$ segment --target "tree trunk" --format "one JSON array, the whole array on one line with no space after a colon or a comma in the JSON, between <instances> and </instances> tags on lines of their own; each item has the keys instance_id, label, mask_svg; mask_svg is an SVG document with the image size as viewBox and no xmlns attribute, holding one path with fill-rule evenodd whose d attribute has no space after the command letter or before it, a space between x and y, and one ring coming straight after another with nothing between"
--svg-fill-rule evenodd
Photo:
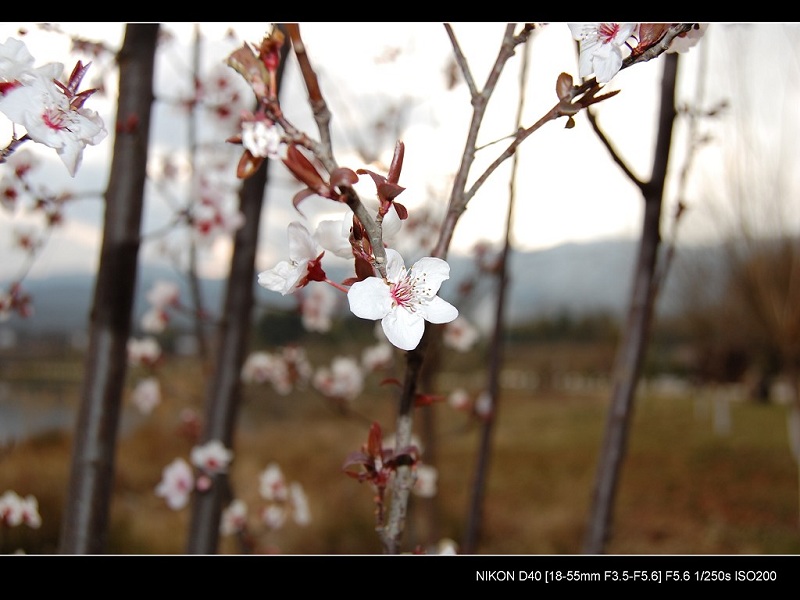
<instances>
[{"instance_id":1,"label":"tree trunk","mask_svg":"<svg viewBox=\"0 0 800 600\"><path fill-rule=\"evenodd\" d=\"M656 267L660 242L660 223L663 194L675 115L675 92L677 76L678 54L665 54L658 130L651 181L643 187L645 206L644 218L627 319L614 367L612 392L604 442L599 461L588 528L584 543L584 552L590 554L603 554L610 536L614 502L622 463L626 450L630 426L633 414L633 401L647 347L656 296L655 291Z\"/></svg>"},{"instance_id":2,"label":"tree trunk","mask_svg":"<svg viewBox=\"0 0 800 600\"><path fill-rule=\"evenodd\" d=\"M72 459L68 494L61 532L60 552L67 554L93 554L106 552L111 495L113 488L116 442L123 387L127 368L127 350L136 282L141 219L149 140L150 116L153 99L154 60L159 28L159 24L128 24L119 57L119 93L116 135L109 184L106 194L103 239L90 322L90 341L85 366L85 375Z\"/></svg>"},{"instance_id":3,"label":"tree trunk","mask_svg":"<svg viewBox=\"0 0 800 600\"><path fill-rule=\"evenodd\" d=\"M240 193L240 207L244 217L244 224L236 233L223 313L217 335L212 377L208 389L205 414L203 443L217 439L227 448L232 448L234 431L240 403L241 387L240 374L247 352L252 323L252 310L254 302L255 260L258 243L262 209L268 177L269 160L265 160L254 175L244 180ZM228 475L224 473L213 476L213 485L206 492L196 492L193 504L187 550L188 554L212 554L217 552L219 541L219 527L223 506L232 499ZM282 47L280 64L277 75L279 90L290 46L286 44Z\"/></svg>"}]
</instances>

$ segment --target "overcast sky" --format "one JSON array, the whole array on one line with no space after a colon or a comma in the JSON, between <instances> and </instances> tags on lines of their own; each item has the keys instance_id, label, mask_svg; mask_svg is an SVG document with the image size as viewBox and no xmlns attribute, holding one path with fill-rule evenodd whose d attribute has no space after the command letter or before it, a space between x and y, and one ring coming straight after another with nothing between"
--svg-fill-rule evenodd
<instances>
[{"instance_id":1,"label":"overcast sky","mask_svg":"<svg viewBox=\"0 0 800 600\"><path fill-rule=\"evenodd\" d=\"M370 150L388 162L396 141L389 135L375 135L375 123L388 107L402 111L406 154L401 183L407 188L400 198L411 211L423 206L443 212L448 196L450 178L460 158L472 109L463 82L450 89L446 84L452 49L441 23L302 23L302 32L332 114L338 163L356 169L366 166L361 156L348 150L356 140L373 140ZM639 235L642 196L613 163L595 138L582 114L573 130L564 130L564 119L549 124L526 141L522 147L514 237L520 250L544 248L567 242ZM701 62L707 60L702 81L705 107L727 98L736 110L747 110L764 139L796 139L799 73L797 24L712 24L700 45L681 57L679 99L685 103L694 100ZM648 178L662 61L656 60L621 72L606 87L622 93L597 107L600 123L639 177ZM70 204L64 227L54 235L29 276L40 277L77 270L92 271L96 265L102 219L101 195ZM531 44L524 124L531 124L555 104L555 80L562 70L577 76L575 49L566 24L553 23L538 31ZM467 252L478 239L498 240L503 236L510 161L471 202L457 229L451 252ZM687 239L699 239L709 232L709 184L721 177L731 127L714 126L715 140L700 153L687 199L691 208L681 233ZM73 180L50 148L35 148L48 163L41 169L48 187L103 193L107 180L113 132L103 143L86 149L82 168ZM285 256L285 226L298 216L291 205L294 182L277 168L262 227L263 235L257 268L269 268ZM193 24L163 24L176 38L158 52L157 93L189 88L188 70ZM509 62L493 99L479 141L484 145L514 131L521 54ZM501 23L457 23L453 26L480 86L495 56L505 25ZM186 121L177 110L160 104L154 113L152 135L157 152L180 152ZM65 63L69 71L79 56L68 56L66 37L37 31L34 24L25 25L31 33L24 37L38 65L55 60ZM313 135L316 131L296 72L288 71L283 107L290 119ZM204 24L200 27L204 38L203 63L210 69L222 63L234 46L223 39L228 24ZM68 23L62 29L120 46L124 23ZM143 230L152 232L170 221L169 203L151 192L147 199ZM223 276L226 257L224 243L203 258L203 275ZM311 226L340 209L322 200L303 203ZM86 105L99 111L113 131L114 99L94 97ZM263 24L234 24L239 37L256 43L264 34ZM0 261L0 283L14 276L21 259L15 261ZM676 131L673 165L677 170L685 142L682 125ZM504 146L501 142L479 152L478 164L489 163ZM0 211L0 235L8 241L13 220ZM0 41L17 34L18 24L0 24ZM788 142L782 160L796 156L796 148ZM674 190L669 190L665 215L674 207ZM0 136L9 140L10 128L2 122ZM112 92L117 81L111 75L106 81ZM743 98L742 81L753 96ZM765 110L754 113L753 103Z\"/></svg>"}]
</instances>

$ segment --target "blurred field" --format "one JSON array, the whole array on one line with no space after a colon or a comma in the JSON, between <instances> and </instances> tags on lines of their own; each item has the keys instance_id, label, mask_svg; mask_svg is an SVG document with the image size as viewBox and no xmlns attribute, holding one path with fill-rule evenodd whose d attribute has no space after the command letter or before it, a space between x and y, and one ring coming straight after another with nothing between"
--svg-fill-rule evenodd
<instances>
[{"instance_id":1,"label":"blurred field","mask_svg":"<svg viewBox=\"0 0 800 600\"><path fill-rule=\"evenodd\" d=\"M732 401L724 414L706 390L683 395L640 393L619 492L610 554L800 554L798 469L789 452L785 406ZM511 348L495 433L479 554L579 554L605 422L608 394L599 379L581 379L582 386L564 376L565 365L589 374L608 372L610 348L549 345ZM343 458L366 440L369 419L378 419L386 430L393 429L394 390L373 378L351 408L365 419L337 411L311 388L280 396L266 386L246 386L231 473L235 492L249 504L260 550L293 554L369 554L382 552L374 528L372 491L341 472ZM123 554L183 554L190 510L172 511L154 492L164 466L178 456L188 459L192 441L180 433L180 411L189 406L203 413L203 377L196 362L172 357L159 372L165 399L148 418L138 414L127 397L123 410L124 431L119 444L109 552ZM421 426L424 410L431 411L437 431L436 462L439 469L439 493L434 501L412 498L406 541L408 549L444 538L462 540L478 446L478 422L444 403L416 411L415 424ZM55 553L68 476L71 439L67 432L53 430L0 449L0 493L9 489L38 497L43 524L38 531L23 527L0 530L0 552ZM275 532L257 528L258 475L270 461L277 461L288 480L301 482L309 498L313 522L304 528L291 522ZM40 383L50 378L60 382L58 406L76 405L82 366L78 356L48 358L47 370L19 361L6 374L6 394L51 406L54 391ZM481 356L467 354L446 363L438 383L443 392L455 384L476 390L481 384ZM220 553L239 553L235 538L222 538Z\"/></svg>"}]
</instances>

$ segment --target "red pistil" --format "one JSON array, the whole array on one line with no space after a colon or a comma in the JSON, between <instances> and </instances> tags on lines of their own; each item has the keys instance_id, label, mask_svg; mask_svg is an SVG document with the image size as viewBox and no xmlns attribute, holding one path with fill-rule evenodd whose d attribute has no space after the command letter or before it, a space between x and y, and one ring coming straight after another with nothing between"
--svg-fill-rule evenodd
<instances>
[{"instance_id":1,"label":"red pistil","mask_svg":"<svg viewBox=\"0 0 800 600\"><path fill-rule=\"evenodd\" d=\"M52 129L58 131L66 129L65 120L65 115L63 111L55 110L47 110L42 114L42 118L45 124Z\"/></svg>"},{"instance_id":2,"label":"red pistil","mask_svg":"<svg viewBox=\"0 0 800 600\"><path fill-rule=\"evenodd\" d=\"M602 43L609 43L612 41L619 31L619 23L601 23L598 29L598 37Z\"/></svg>"}]
</instances>

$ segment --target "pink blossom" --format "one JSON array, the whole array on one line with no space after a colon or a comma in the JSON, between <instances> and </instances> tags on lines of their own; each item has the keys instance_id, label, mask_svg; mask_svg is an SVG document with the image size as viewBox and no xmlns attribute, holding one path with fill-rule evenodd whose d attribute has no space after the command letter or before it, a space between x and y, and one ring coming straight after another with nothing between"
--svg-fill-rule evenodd
<instances>
[{"instance_id":1,"label":"pink blossom","mask_svg":"<svg viewBox=\"0 0 800 600\"><path fill-rule=\"evenodd\" d=\"M332 325L332 316L337 304L338 296L331 286L325 285L314 285L306 288L307 292L303 298L300 306L302 318L302 324L307 331L314 331L322 333L328 332Z\"/></svg>"},{"instance_id":2,"label":"pink blossom","mask_svg":"<svg viewBox=\"0 0 800 600\"><path fill-rule=\"evenodd\" d=\"M42 77L46 79L53 79L58 77L62 74L64 66L60 63L50 63L38 68L34 68L35 59L30 53L25 43L14 38L7 38L6 42L0 45L0 96L13 89L28 82L37 77Z\"/></svg>"},{"instance_id":3,"label":"pink blossom","mask_svg":"<svg viewBox=\"0 0 800 600\"><path fill-rule=\"evenodd\" d=\"M183 458L177 458L164 468L161 481L157 486L155 490L156 495L165 499L169 507L174 510L178 510L183 508L188 504L189 498L194 488L194 475L191 467Z\"/></svg>"},{"instance_id":4,"label":"pink blossom","mask_svg":"<svg viewBox=\"0 0 800 600\"><path fill-rule=\"evenodd\" d=\"M479 337L479 332L465 317L459 316L445 326L443 334L443 343L448 347L461 352L467 352L474 346Z\"/></svg>"},{"instance_id":5,"label":"pink blossom","mask_svg":"<svg viewBox=\"0 0 800 600\"><path fill-rule=\"evenodd\" d=\"M360 394L364 386L364 375L357 361L350 357L335 357L330 366L318 369L314 376L314 385L325 396L347 400L353 400Z\"/></svg>"},{"instance_id":6,"label":"pink blossom","mask_svg":"<svg viewBox=\"0 0 800 600\"><path fill-rule=\"evenodd\" d=\"M142 315L140 322L142 330L147 333L156 334L163 332L169 322L169 315L163 308L157 307L152 307Z\"/></svg>"},{"instance_id":7,"label":"pink blossom","mask_svg":"<svg viewBox=\"0 0 800 600\"><path fill-rule=\"evenodd\" d=\"M694 28L685 33L674 38L666 52L669 53L682 53L687 51L691 48L695 46L704 35L708 27L708 23L700 23Z\"/></svg>"},{"instance_id":8,"label":"pink blossom","mask_svg":"<svg viewBox=\"0 0 800 600\"><path fill-rule=\"evenodd\" d=\"M475 412L480 418L487 419L493 414L493 400L488 391L482 391L478 396L475 402Z\"/></svg>"},{"instance_id":9,"label":"pink blossom","mask_svg":"<svg viewBox=\"0 0 800 600\"><path fill-rule=\"evenodd\" d=\"M637 23L569 23L568 25L574 39L580 41L579 72L580 77L587 77L594 73L598 83L605 83L611 80L621 68L623 59L622 48L635 33L637 29Z\"/></svg>"},{"instance_id":10,"label":"pink blossom","mask_svg":"<svg viewBox=\"0 0 800 600\"><path fill-rule=\"evenodd\" d=\"M163 307L176 306L179 304L180 290L179 286L173 282L165 280L157 280L148 291L146 295L146 300L153 306L163 308Z\"/></svg>"},{"instance_id":11,"label":"pink blossom","mask_svg":"<svg viewBox=\"0 0 800 600\"><path fill-rule=\"evenodd\" d=\"M73 178L81 163L84 147L97 144L107 137L107 132L101 118L96 112L86 108L75 108L65 93L50 79L38 76L7 92L0 100L0 109L9 119L25 128L29 137L33 140L55 149Z\"/></svg>"},{"instance_id":12,"label":"pink blossom","mask_svg":"<svg viewBox=\"0 0 800 600\"><path fill-rule=\"evenodd\" d=\"M221 516L220 531L221 535L234 535L244 530L247 524L247 506L245 502L239 499L235 499L224 509Z\"/></svg>"},{"instance_id":13,"label":"pink blossom","mask_svg":"<svg viewBox=\"0 0 800 600\"><path fill-rule=\"evenodd\" d=\"M293 481L290 485L290 499L292 511L292 516L296 524L303 526L308 525L311 521L311 516L307 496L301 484Z\"/></svg>"},{"instance_id":14,"label":"pink blossom","mask_svg":"<svg viewBox=\"0 0 800 600\"><path fill-rule=\"evenodd\" d=\"M470 404L470 397L467 391L462 388L458 388L453 390L448 397L448 401L449 405L457 410L465 410L469 408Z\"/></svg>"},{"instance_id":15,"label":"pink blossom","mask_svg":"<svg viewBox=\"0 0 800 600\"><path fill-rule=\"evenodd\" d=\"M255 157L263 157L278 160L280 159L281 138L281 134L275 124L265 119L254 118L253 120L242 120L242 145Z\"/></svg>"},{"instance_id":16,"label":"pink blossom","mask_svg":"<svg viewBox=\"0 0 800 600\"><path fill-rule=\"evenodd\" d=\"M430 465L418 464L416 467L416 479L412 491L415 495L426 498L431 498L436 496L438 490L437 486L438 474L438 470L434 467Z\"/></svg>"},{"instance_id":17,"label":"pink blossom","mask_svg":"<svg viewBox=\"0 0 800 600\"><path fill-rule=\"evenodd\" d=\"M41 517L38 511L38 500L32 495L28 495L24 498L18 495L15 491L9 490L4 493L0 498L0 524L5 524L12 527L24 524L35 529L41 527Z\"/></svg>"},{"instance_id":18,"label":"pink blossom","mask_svg":"<svg viewBox=\"0 0 800 600\"><path fill-rule=\"evenodd\" d=\"M394 347L390 344L384 341L368 347L363 350L361 360L361 364L366 371L374 371L387 368L392 364L394 357Z\"/></svg>"},{"instance_id":19,"label":"pink blossom","mask_svg":"<svg viewBox=\"0 0 800 600\"><path fill-rule=\"evenodd\" d=\"M153 377L149 377L139 381L133 391L132 397L132 401L142 414L149 415L153 410L161 401L160 384L157 378Z\"/></svg>"},{"instance_id":20,"label":"pink blossom","mask_svg":"<svg viewBox=\"0 0 800 600\"><path fill-rule=\"evenodd\" d=\"M286 502L289 498L289 489L286 480L280 467L277 463L271 462L261 473L259 477L259 486L260 494L265 500L273 502Z\"/></svg>"},{"instance_id":21,"label":"pink blossom","mask_svg":"<svg viewBox=\"0 0 800 600\"><path fill-rule=\"evenodd\" d=\"M284 295L291 293L307 285L311 280L318 281L324 280L324 274L319 263L324 253L318 246L316 241L304 225L298 222L291 222L288 227L289 261L281 261L274 267L258 274L258 284L272 291L277 291Z\"/></svg>"},{"instance_id":22,"label":"pink blossom","mask_svg":"<svg viewBox=\"0 0 800 600\"><path fill-rule=\"evenodd\" d=\"M233 452L225 447L220 440L214 440L209 441L203 445L193 447L191 451L191 460L192 464L210 475L225 472L233 458Z\"/></svg>"},{"instance_id":23,"label":"pink blossom","mask_svg":"<svg viewBox=\"0 0 800 600\"><path fill-rule=\"evenodd\" d=\"M281 528L284 524L286 520L288 511L287 506L282 504L270 504L263 508L261 516L263 521L268 528L276 530Z\"/></svg>"},{"instance_id":24,"label":"pink blossom","mask_svg":"<svg viewBox=\"0 0 800 600\"><path fill-rule=\"evenodd\" d=\"M161 348L156 339L152 337L147 337L140 339L131 338L127 343L128 363L132 366L154 366L161 356Z\"/></svg>"}]
</instances>

